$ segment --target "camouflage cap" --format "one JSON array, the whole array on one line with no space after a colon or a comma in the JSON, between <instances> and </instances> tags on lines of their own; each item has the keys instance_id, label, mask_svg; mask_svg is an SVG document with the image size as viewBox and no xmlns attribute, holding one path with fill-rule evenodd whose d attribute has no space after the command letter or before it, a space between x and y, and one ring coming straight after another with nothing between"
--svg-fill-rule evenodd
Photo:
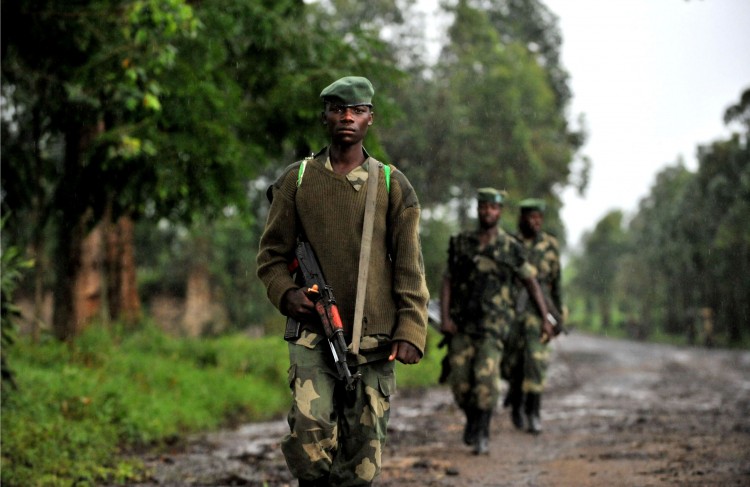
<instances>
[{"instance_id":1,"label":"camouflage cap","mask_svg":"<svg viewBox=\"0 0 750 487\"><path fill-rule=\"evenodd\" d=\"M521 211L538 211L544 213L546 207L546 203L544 200L536 198L528 198L523 200L519 203L519 207Z\"/></svg>"},{"instance_id":2,"label":"camouflage cap","mask_svg":"<svg viewBox=\"0 0 750 487\"><path fill-rule=\"evenodd\" d=\"M340 103L347 106L366 105L372 106L372 98L374 94L374 89L371 83L367 78L356 76L347 76L337 80L322 90L320 97L326 102L331 101Z\"/></svg>"},{"instance_id":3,"label":"camouflage cap","mask_svg":"<svg viewBox=\"0 0 750 487\"><path fill-rule=\"evenodd\" d=\"M479 188L477 191L477 196L478 202L488 202L502 204L503 202L503 192L493 188L488 187L484 188Z\"/></svg>"}]
</instances>

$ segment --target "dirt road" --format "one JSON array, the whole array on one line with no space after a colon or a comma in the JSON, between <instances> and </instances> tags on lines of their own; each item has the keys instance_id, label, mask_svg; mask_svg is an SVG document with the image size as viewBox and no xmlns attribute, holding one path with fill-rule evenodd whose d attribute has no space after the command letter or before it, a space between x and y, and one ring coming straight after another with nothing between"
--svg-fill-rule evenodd
<instances>
[{"instance_id":1,"label":"dirt road","mask_svg":"<svg viewBox=\"0 0 750 487\"><path fill-rule=\"evenodd\" d=\"M675 347L593 337L574 333L554 341L548 389L542 407L543 433L535 436L513 429L507 411L498 406L493 420L490 456L475 456L461 441L463 419L446 388L438 387L425 391L401 392L394 398L389 445L385 453L383 473L375 484L382 487L477 486L750 486L750 351L739 352ZM153 471L153 478L140 486L297 486L289 476L277 444L287 427L283 420L273 422L248 425L233 431L223 431L196 438L177 451L146 458Z\"/></svg>"}]
</instances>

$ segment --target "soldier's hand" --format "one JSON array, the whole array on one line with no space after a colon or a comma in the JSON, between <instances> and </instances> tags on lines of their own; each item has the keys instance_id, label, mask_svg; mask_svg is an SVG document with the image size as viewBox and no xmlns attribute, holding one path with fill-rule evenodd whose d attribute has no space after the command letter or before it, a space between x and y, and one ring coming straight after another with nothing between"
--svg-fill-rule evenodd
<instances>
[{"instance_id":1,"label":"soldier's hand","mask_svg":"<svg viewBox=\"0 0 750 487\"><path fill-rule=\"evenodd\" d=\"M394 341L392 345L392 349L389 357L389 361L396 359L405 364L417 364L421 359L421 354L417 348L409 342L403 341Z\"/></svg>"},{"instance_id":2,"label":"soldier's hand","mask_svg":"<svg viewBox=\"0 0 750 487\"><path fill-rule=\"evenodd\" d=\"M541 343L547 343L558 334L554 326L549 320L550 319L545 318L542 325L542 331L540 339Z\"/></svg>"},{"instance_id":3,"label":"soldier's hand","mask_svg":"<svg viewBox=\"0 0 750 487\"><path fill-rule=\"evenodd\" d=\"M301 288L287 291L283 296L281 302L281 307L284 314L291 317L300 322L309 321L315 317L316 315L314 304L307 296Z\"/></svg>"}]
</instances>

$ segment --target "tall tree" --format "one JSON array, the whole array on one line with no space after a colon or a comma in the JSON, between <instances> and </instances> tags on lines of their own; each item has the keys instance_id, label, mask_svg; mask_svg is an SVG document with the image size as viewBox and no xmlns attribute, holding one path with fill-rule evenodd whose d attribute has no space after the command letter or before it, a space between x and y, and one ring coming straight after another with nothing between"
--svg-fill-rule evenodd
<instances>
[{"instance_id":1,"label":"tall tree","mask_svg":"<svg viewBox=\"0 0 750 487\"><path fill-rule=\"evenodd\" d=\"M74 334L77 326L74 291L80 273L82 241L94 223L100 219L113 186L124 184L123 179L113 180L110 172L118 159L125 160L141 151L144 142L134 135L137 128L158 113L159 75L171 62L173 53L170 40L195 28L191 10L181 2L63 2L49 1L3 2L2 30L4 63L2 67L4 94L15 110L5 112L9 135L24 135L8 140L10 146L28 139L38 149L33 157L36 164L52 166L32 175L17 167L20 161L11 160L6 167L11 176L30 176L23 184L51 188L30 193L49 195L48 206L36 210L42 229L47 215L54 216L56 237L56 300L54 326L57 337L66 338ZM48 146L61 148L53 153L43 151ZM4 170L4 188L9 186ZM49 180L34 179L51 175ZM113 120L121 120L116 129ZM34 204L43 205L38 197ZM9 199L8 205L18 203Z\"/></svg>"},{"instance_id":2,"label":"tall tree","mask_svg":"<svg viewBox=\"0 0 750 487\"><path fill-rule=\"evenodd\" d=\"M314 130L320 108L310 103L331 79L354 70L384 84L397 73L391 47L376 35L379 22L342 31L341 19L319 4L307 4L301 0L188 2L184 0L93 0L85 1L35 0L3 1L2 23L3 155L3 210L13 209L12 234L23 242L35 241L40 248L46 229L54 229L56 289L55 330L64 339L76 333L75 282L80 279L82 246L91 229L104 220L109 233L103 241L126 246L115 237L129 235L124 217L189 223L196 216L211 218L230 205L243 212L252 212L245 193L245 183L273 161L288 161L318 147L325 135ZM116 304L120 279L111 275L109 292L99 294ZM39 235L25 236L23 223L32 217ZM398 10L382 1L381 15ZM124 262L132 261L132 251L107 253L129 257ZM106 267L110 259L100 259Z\"/></svg>"},{"instance_id":3,"label":"tall tree","mask_svg":"<svg viewBox=\"0 0 750 487\"><path fill-rule=\"evenodd\" d=\"M556 28L554 16L545 16L543 6L534 2L474 2L460 0L445 7L454 16L447 42L436 65L426 74L419 72L403 82L395 97L406 115L384 137L389 153L410 175L420 189L420 196L427 205L449 201L454 198L469 200L477 186L491 185L507 189L512 198L529 195L547 196L554 202L556 188L575 182L572 168L573 156L583 142L583 134L569 131L564 110L567 100L564 70L555 62L559 86L553 86L550 70L557 55L551 49L545 58L539 51L541 31L516 25L528 21L529 9L538 9L537 28Z\"/></svg>"},{"instance_id":4,"label":"tall tree","mask_svg":"<svg viewBox=\"0 0 750 487\"><path fill-rule=\"evenodd\" d=\"M626 235L623 226L623 213L617 209L606 214L596 225L592 232L584 234L582 239L583 253L575 262L576 273L572 284L577 289L597 308L603 329L608 329L612 323L612 312L615 301L615 288L617 272L622 257L627 247Z\"/></svg>"},{"instance_id":5,"label":"tall tree","mask_svg":"<svg viewBox=\"0 0 750 487\"><path fill-rule=\"evenodd\" d=\"M642 322L657 325L671 334L686 334L693 341L697 335L697 325L702 316L714 316L715 332L726 333L730 342L738 342L747 331L746 318L750 310L746 297L750 284L748 279L750 256L750 234L744 220L750 208L750 152L748 148L750 96L746 91L737 104L726 110L726 123L737 122L746 133L735 133L731 138L698 147L698 171L691 172L680 162L660 172L648 195L641 202L637 213L630 223L629 231L632 247L625 258L628 264L621 269L619 280L626 292L626 299L638 304Z\"/></svg>"},{"instance_id":6,"label":"tall tree","mask_svg":"<svg viewBox=\"0 0 750 487\"><path fill-rule=\"evenodd\" d=\"M536 59L539 65L544 66L550 85L555 93L558 110L565 110L572 96L569 84L569 76L561 62L561 52L563 41L563 37L557 22L559 18L540 0L489 0L489 2L482 0L474 3L481 6L490 5L486 7L491 23L501 35L501 43L523 43Z\"/></svg>"}]
</instances>

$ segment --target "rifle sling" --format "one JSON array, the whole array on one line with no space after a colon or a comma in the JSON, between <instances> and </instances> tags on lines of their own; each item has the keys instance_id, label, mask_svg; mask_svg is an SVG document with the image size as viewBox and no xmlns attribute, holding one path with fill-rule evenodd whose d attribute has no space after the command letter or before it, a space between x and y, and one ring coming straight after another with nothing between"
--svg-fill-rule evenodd
<instances>
[{"instance_id":1,"label":"rifle sling","mask_svg":"<svg viewBox=\"0 0 750 487\"><path fill-rule=\"evenodd\" d=\"M370 157L368 172L367 192L366 197L364 218L359 263L359 268L352 335L351 352L355 354L359 353L359 347L361 336L363 315L368 277L373 229L378 185L379 167L383 165Z\"/></svg>"}]
</instances>

